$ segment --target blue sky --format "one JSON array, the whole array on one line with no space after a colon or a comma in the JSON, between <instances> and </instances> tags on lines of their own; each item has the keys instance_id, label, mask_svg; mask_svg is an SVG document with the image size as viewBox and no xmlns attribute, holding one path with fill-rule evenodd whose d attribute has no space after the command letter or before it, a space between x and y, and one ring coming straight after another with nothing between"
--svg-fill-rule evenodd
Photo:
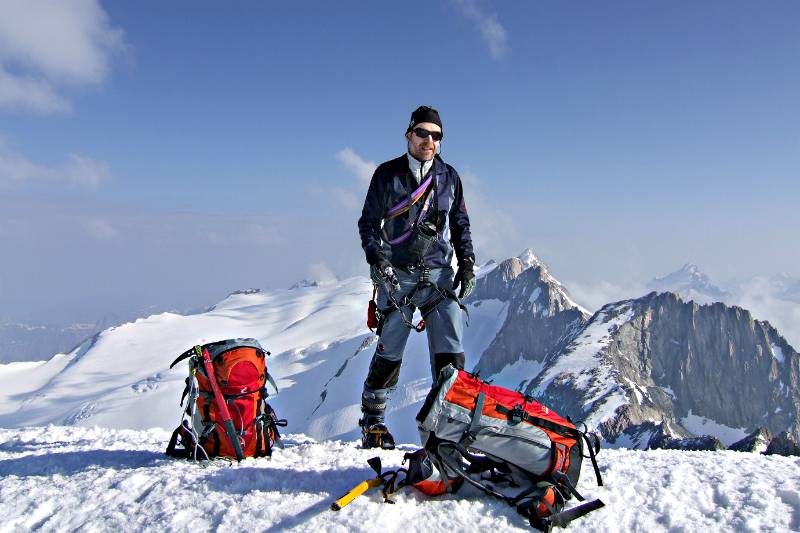
<instances>
[{"instance_id":1,"label":"blue sky","mask_svg":"<svg viewBox=\"0 0 800 533\"><path fill-rule=\"evenodd\" d=\"M241 287L285 287L300 278L366 274L355 226L371 167L404 151L403 133L411 110L422 103L439 108L444 124L443 157L461 172L472 217L479 261L508 257L530 246L574 292L610 298L692 260L718 280L783 272L800 278L797 199L800 186L800 5L795 2L494 2L471 0L432 2L275 3L38 1L0 1L0 250L0 317L81 317L150 305L183 307L211 303Z\"/></svg>"}]
</instances>

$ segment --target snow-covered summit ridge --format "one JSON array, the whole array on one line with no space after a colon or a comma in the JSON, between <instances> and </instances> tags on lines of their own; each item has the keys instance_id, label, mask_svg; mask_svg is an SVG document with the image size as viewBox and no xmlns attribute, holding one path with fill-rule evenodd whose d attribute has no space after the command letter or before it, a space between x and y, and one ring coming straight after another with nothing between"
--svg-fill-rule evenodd
<instances>
[{"instance_id":1,"label":"snow-covered summit ridge","mask_svg":"<svg viewBox=\"0 0 800 533\"><path fill-rule=\"evenodd\" d=\"M519 256L506 259L477 281L477 287L470 299L477 306L483 301L502 301L505 313L501 327L482 355L475 368L483 375L497 375L499 380L508 388L518 388L522 382L527 382L536 376L546 355L560 347L571 331L582 326L590 314L574 302L560 282L550 274L548 268L530 249L526 249Z\"/></svg>"},{"instance_id":2,"label":"snow-covered summit ridge","mask_svg":"<svg viewBox=\"0 0 800 533\"><path fill-rule=\"evenodd\" d=\"M797 353L775 332L742 309L685 303L672 293L652 293L642 298L605 305L592 319L569 300L563 288L528 249L518 256L487 266L468 300L469 322L464 341L468 369L479 369L482 376L511 389L534 387L557 412L604 426L608 440L621 436L635 418L636 443L646 443L644 424L669 419L676 427L696 416L730 427L747 430L756 418L774 420L768 427L779 432L794 423L798 407L790 401L797 388ZM274 354L269 360L270 372L278 379L281 392L270 399L280 416L290 419L290 429L321 439L352 439L358 436L360 390L373 352L375 337L365 327L366 309L373 287L365 276L291 290L238 291L205 313L187 316L169 313L154 315L101 332L78 349L46 364L0 368L0 427L50 423L140 429L157 426L170 431L175 425L186 368L167 369L171 360L194 344L236 337L253 337ZM417 431L414 417L431 384L426 335L410 334L400 381L389 404L388 422L400 440L414 440ZM761 394L748 401L748 415L738 419L725 415L737 389L756 390ZM728 372L729 384L713 381L726 361L740 365ZM726 390L726 405L716 405L705 391ZM747 375L732 372L750 364ZM719 387L695 384L700 378Z\"/></svg>"},{"instance_id":3,"label":"snow-covered summit ridge","mask_svg":"<svg viewBox=\"0 0 800 533\"><path fill-rule=\"evenodd\" d=\"M647 284L648 289L659 292L672 292L678 294L687 300L692 300L702 304L725 301L729 300L731 294L713 283L708 275L701 270L696 264L686 263L680 270L655 278Z\"/></svg>"},{"instance_id":4,"label":"snow-covered summit ridge","mask_svg":"<svg viewBox=\"0 0 800 533\"><path fill-rule=\"evenodd\" d=\"M531 267L543 267L544 270L548 270L546 266L535 254L532 248L525 248L517 257L522 263L526 268Z\"/></svg>"}]
</instances>

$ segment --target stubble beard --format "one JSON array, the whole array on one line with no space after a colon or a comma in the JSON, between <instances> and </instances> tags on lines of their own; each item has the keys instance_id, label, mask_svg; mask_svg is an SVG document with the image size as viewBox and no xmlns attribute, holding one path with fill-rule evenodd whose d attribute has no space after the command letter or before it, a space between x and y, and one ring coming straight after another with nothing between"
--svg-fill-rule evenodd
<instances>
[{"instance_id":1,"label":"stubble beard","mask_svg":"<svg viewBox=\"0 0 800 533\"><path fill-rule=\"evenodd\" d=\"M422 145L415 147L412 145L409 146L411 155L415 157L419 161L430 161L435 157L436 151L435 144L430 152L424 151Z\"/></svg>"}]
</instances>

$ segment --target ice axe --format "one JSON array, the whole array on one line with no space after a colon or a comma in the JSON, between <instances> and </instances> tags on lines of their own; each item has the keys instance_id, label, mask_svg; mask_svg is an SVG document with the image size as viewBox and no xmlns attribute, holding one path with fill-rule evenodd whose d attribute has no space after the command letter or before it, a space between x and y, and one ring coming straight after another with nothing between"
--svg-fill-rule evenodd
<instances>
[{"instance_id":1,"label":"ice axe","mask_svg":"<svg viewBox=\"0 0 800 533\"><path fill-rule=\"evenodd\" d=\"M382 473L381 457L373 457L367 461L369 465L376 473L377 477L368 479L360 483L340 498L331 504L330 509L337 512L371 488L387 484L387 476L396 476L397 472L389 471Z\"/></svg>"}]
</instances>

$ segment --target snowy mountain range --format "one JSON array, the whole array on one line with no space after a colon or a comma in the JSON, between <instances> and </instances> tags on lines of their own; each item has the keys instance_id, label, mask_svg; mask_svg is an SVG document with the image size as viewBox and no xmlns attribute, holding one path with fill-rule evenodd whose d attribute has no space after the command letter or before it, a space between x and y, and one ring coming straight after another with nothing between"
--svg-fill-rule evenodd
<instances>
[{"instance_id":1,"label":"snowy mountain range","mask_svg":"<svg viewBox=\"0 0 800 533\"><path fill-rule=\"evenodd\" d=\"M673 293L654 293L641 298L610 304L598 311L563 351L554 355L527 391L551 403L557 402L566 413L600 430L606 440L630 447L645 447L654 431L660 429L674 436L713 435L728 446L763 426L775 432L789 429L796 438L800 433L800 372L797 353L769 323L754 320L748 311L719 303L707 306L683 301Z\"/></svg>"},{"instance_id":2,"label":"snowy mountain range","mask_svg":"<svg viewBox=\"0 0 800 533\"><path fill-rule=\"evenodd\" d=\"M711 433L727 444L763 426L774 434L789 429L797 437L800 414L800 373L797 353L772 325L756 320L742 308L687 302L668 292L606 305L592 316L578 305L530 249L517 257L481 266L476 290L468 300L469 325L464 335L467 365L495 383L540 397L553 408L600 431L610 445L644 447L656 428L677 436ZM279 415L289 420L290 431L321 439L356 439L360 392L376 339L365 327L366 306L372 291L368 279L357 277L331 284L300 283L288 290L238 291L204 313L186 316L166 312L102 331L71 352L37 363L0 365L0 427L57 424L142 429L158 427L168 430L176 425L186 368L167 369L174 357L194 344L235 337L256 337L272 354L267 362L281 389L271 400ZM392 395L386 419L400 442L417 441L414 417L431 384L425 334L411 334L397 390Z\"/></svg>"},{"instance_id":3,"label":"snowy mountain range","mask_svg":"<svg viewBox=\"0 0 800 533\"><path fill-rule=\"evenodd\" d=\"M650 281L646 286L648 290L660 292L673 292L686 301L690 300L700 304L708 304L719 302L748 309L757 319L770 321L793 346L800 346L800 279L794 278L784 273L770 276L758 276L721 283L713 280L698 267L690 263L676 271Z\"/></svg>"},{"instance_id":4,"label":"snowy mountain range","mask_svg":"<svg viewBox=\"0 0 800 533\"><path fill-rule=\"evenodd\" d=\"M661 277L657 277L648 283L647 288L652 291L661 292L672 292L679 295L685 300L691 300L701 304L706 304L729 301L732 295L726 291L713 284L708 275L703 272L695 264L687 263L681 269Z\"/></svg>"},{"instance_id":5,"label":"snowy mountain range","mask_svg":"<svg viewBox=\"0 0 800 533\"><path fill-rule=\"evenodd\" d=\"M165 311L169 307L153 306L136 307L105 314L98 319L88 319L76 322L54 321L43 323L24 320L10 320L0 321L0 363L31 361L40 361L50 358L54 354L68 352L88 338L110 327L130 321L142 316ZM205 308L186 308L176 312L182 314L190 314L204 312Z\"/></svg>"},{"instance_id":6,"label":"snowy mountain range","mask_svg":"<svg viewBox=\"0 0 800 533\"><path fill-rule=\"evenodd\" d=\"M0 324L0 363L43 360L51 356L55 353L69 351L89 336L105 329L105 326L98 329L95 323L51 324L37 324L10 322Z\"/></svg>"}]
</instances>

